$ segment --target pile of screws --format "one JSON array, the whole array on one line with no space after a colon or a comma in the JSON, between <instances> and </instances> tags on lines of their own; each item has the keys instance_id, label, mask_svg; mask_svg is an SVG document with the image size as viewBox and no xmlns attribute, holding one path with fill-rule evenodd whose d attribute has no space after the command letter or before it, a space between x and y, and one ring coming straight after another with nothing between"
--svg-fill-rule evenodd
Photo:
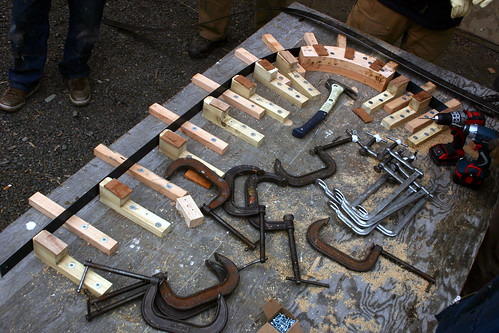
<instances>
[{"instance_id":1,"label":"pile of screws","mask_svg":"<svg viewBox=\"0 0 499 333\"><path fill-rule=\"evenodd\" d=\"M281 313L280 313L269 323L280 333L284 333L288 331L296 321L296 320L292 319Z\"/></svg>"}]
</instances>

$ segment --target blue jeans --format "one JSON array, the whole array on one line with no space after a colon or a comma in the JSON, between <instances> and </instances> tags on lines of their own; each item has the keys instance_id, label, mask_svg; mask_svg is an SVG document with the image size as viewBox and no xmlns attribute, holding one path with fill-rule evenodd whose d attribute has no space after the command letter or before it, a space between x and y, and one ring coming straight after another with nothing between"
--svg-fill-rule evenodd
<instances>
[{"instance_id":1,"label":"blue jeans","mask_svg":"<svg viewBox=\"0 0 499 333\"><path fill-rule=\"evenodd\" d=\"M14 64L9 70L10 86L14 88L29 91L35 88L42 76L47 56L47 41L49 34L49 13L51 5L51 0L14 0L13 4L11 28L9 34L14 57ZM63 61L59 64L59 69L62 75L69 79L89 76L90 71L88 64L92 50L98 38L99 28L103 13L105 0L68 0L69 10L69 26L64 49Z\"/></svg>"}]
</instances>

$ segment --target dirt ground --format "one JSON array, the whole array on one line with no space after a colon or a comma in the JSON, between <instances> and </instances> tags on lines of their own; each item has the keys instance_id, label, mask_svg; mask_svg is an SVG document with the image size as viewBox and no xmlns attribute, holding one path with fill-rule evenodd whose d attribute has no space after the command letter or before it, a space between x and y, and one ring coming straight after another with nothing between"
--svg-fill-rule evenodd
<instances>
[{"instance_id":1,"label":"dirt ground","mask_svg":"<svg viewBox=\"0 0 499 333\"><path fill-rule=\"evenodd\" d=\"M29 99L26 106L17 113L0 113L0 231L29 209L28 198L37 191L47 195L93 158L93 148L100 143L109 145L148 115L148 107L155 102L162 104L187 85L194 74L203 72L253 33L253 14L238 15L232 18L229 43L206 59L192 60L187 57L187 44L197 34L192 25L197 23L197 0L174 1L147 0L107 2L104 14L105 18L140 26L163 27L165 31L132 33L104 24L101 28L101 35L91 60L93 101L87 106L78 108L71 105L67 97L67 89L57 69L57 65L61 58L68 20L68 10L66 1L53 1L50 17L51 35L49 39L49 54L42 85L38 92ZM492 87L492 83L497 75L489 69L499 70L499 58L497 52L465 38L456 36L443 61L441 66L488 87ZM7 71L13 61L8 38L11 17L12 1L0 0L0 90L4 90L8 83ZM344 22L355 1L326 0L318 1L308 0L301 3L331 16ZM233 13L251 9L253 0L234 1Z\"/></svg>"}]
</instances>

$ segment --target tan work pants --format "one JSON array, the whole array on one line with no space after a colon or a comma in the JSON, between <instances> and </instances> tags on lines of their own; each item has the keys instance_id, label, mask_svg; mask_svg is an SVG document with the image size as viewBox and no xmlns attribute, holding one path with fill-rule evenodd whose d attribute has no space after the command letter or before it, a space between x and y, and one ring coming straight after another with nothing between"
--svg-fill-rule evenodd
<instances>
[{"instance_id":1,"label":"tan work pants","mask_svg":"<svg viewBox=\"0 0 499 333\"><path fill-rule=\"evenodd\" d=\"M227 16L231 14L232 4L232 0L200 0L199 5L199 23L210 21L218 18ZM256 28L259 28L269 21L280 12L277 11L258 11L258 9L267 7L281 7L286 6L286 0L254 0L254 9L256 10L254 23ZM219 40L225 38L227 35L228 26L230 21L229 17L200 26L200 35L204 38L213 41Z\"/></svg>"},{"instance_id":2,"label":"tan work pants","mask_svg":"<svg viewBox=\"0 0 499 333\"><path fill-rule=\"evenodd\" d=\"M391 44L400 41L400 47L405 50L433 63L438 63L452 40L455 27L447 30L433 30L424 27L390 9L376 0L358 0L348 17L347 24L362 31Z\"/></svg>"}]
</instances>

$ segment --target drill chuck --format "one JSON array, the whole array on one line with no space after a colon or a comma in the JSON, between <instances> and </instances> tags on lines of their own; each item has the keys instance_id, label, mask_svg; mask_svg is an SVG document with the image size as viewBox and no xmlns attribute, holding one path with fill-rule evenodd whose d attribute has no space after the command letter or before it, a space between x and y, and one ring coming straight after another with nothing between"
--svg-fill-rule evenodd
<instances>
[{"instance_id":1,"label":"drill chuck","mask_svg":"<svg viewBox=\"0 0 499 333\"><path fill-rule=\"evenodd\" d=\"M441 125L447 125L455 127L461 127L465 125L467 118L466 114L464 112L460 111L452 111L454 112L443 113L439 113L435 115L432 119L433 120L438 124Z\"/></svg>"}]
</instances>

